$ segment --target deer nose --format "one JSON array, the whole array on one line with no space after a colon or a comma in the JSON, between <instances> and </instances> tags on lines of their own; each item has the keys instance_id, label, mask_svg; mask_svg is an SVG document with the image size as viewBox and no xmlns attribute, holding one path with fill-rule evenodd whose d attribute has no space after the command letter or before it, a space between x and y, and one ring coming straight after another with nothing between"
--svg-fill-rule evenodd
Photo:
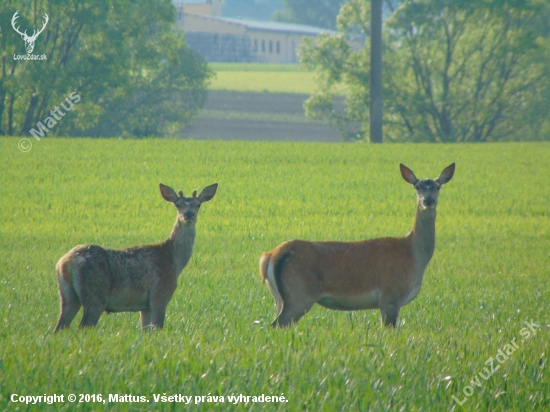
<instances>
[{"instance_id":1,"label":"deer nose","mask_svg":"<svg viewBox=\"0 0 550 412\"><path fill-rule=\"evenodd\" d=\"M428 197L424 199L424 205L428 207L433 206L435 203L435 199L431 197Z\"/></svg>"},{"instance_id":2,"label":"deer nose","mask_svg":"<svg viewBox=\"0 0 550 412\"><path fill-rule=\"evenodd\" d=\"M193 212L185 212L184 214L184 218L187 220L193 219L195 215Z\"/></svg>"}]
</instances>

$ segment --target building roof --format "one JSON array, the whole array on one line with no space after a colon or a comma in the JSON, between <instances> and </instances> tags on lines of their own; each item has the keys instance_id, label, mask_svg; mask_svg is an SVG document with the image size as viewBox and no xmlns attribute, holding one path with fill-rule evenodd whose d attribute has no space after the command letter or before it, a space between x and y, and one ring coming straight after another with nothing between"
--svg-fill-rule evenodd
<instances>
[{"instance_id":1,"label":"building roof","mask_svg":"<svg viewBox=\"0 0 550 412\"><path fill-rule=\"evenodd\" d=\"M285 23L269 21L256 21L244 19L229 18L199 15L195 15L205 18L232 24L244 26L248 29L253 30L301 34L306 35L317 35L325 32L329 33L333 33L335 32L325 29L316 27L297 24Z\"/></svg>"},{"instance_id":2,"label":"building roof","mask_svg":"<svg viewBox=\"0 0 550 412\"><path fill-rule=\"evenodd\" d=\"M236 19L222 18L225 20L232 22L236 24L242 24L250 29L270 31L285 32L290 32L304 34L317 35L324 32L328 32L329 30L321 28L316 27L297 24L286 23L270 21L256 21L241 19Z\"/></svg>"}]
</instances>

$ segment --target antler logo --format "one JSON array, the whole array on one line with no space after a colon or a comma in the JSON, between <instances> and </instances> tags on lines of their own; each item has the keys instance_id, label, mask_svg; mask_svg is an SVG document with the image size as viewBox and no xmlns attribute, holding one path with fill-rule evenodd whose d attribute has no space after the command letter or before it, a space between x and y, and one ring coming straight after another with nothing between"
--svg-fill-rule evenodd
<instances>
[{"instance_id":1,"label":"antler logo","mask_svg":"<svg viewBox=\"0 0 550 412\"><path fill-rule=\"evenodd\" d=\"M19 16L18 15L18 11L16 11L12 18L12 21L11 21L13 29L22 37L25 42L25 47L28 54L32 53L35 45L35 42L39 34L43 31L47 24L49 20L48 14L43 15L44 21L42 28L38 31L34 30L32 36L28 36L26 32L21 32L18 27L15 26L16 20Z\"/></svg>"}]
</instances>

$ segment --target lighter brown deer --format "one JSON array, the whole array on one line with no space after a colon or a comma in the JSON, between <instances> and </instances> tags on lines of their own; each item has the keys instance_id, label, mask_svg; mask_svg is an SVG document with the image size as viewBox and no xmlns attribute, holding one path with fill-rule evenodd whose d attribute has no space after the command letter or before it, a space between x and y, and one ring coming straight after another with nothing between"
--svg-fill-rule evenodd
<instances>
[{"instance_id":1,"label":"lighter brown deer","mask_svg":"<svg viewBox=\"0 0 550 412\"><path fill-rule=\"evenodd\" d=\"M295 240L283 243L271 251L263 253L260 259L260 272L275 300L278 314L272 326L286 326L299 320L316 303L330 309L348 311L371 309L379 309L385 326L396 326L400 308L414 299L420 291L424 272L434 253L436 209L440 187L453 178L455 163L442 170L439 178L419 180L412 171L401 163L400 169L403 179L415 188L417 196L416 217L412 231L404 237L372 239L358 242L314 242Z\"/></svg>"},{"instance_id":2,"label":"lighter brown deer","mask_svg":"<svg viewBox=\"0 0 550 412\"><path fill-rule=\"evenodd\" d=\"M199 196L195 189L190 197L184 197L180 190L177 195L173 189L162 184L159 185L161 194L165 200L174 204L178 212L172 232L166 240L157 244L138 246L120 250L109 249L94 245L79 245L72 249L59 260L56 267L61 303L61 312L55 332L68 328L82 305L83 315L79 328L95 326L103 312L133 312L140 311L142 327L163 327L166 308L176 289L179 276L191 257L195 238L197 217L201 204L214 198L218 185L216 183L203 189Z\"/></svg>"}]
</instances>

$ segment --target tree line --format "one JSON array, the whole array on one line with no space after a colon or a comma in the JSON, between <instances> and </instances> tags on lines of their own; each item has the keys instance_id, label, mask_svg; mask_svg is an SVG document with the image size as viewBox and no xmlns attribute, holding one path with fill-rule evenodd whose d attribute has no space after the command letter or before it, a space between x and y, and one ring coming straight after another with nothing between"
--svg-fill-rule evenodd
<instances>
[{"instance_id":1,"label":"tree line","mask_svg":"<svg viewBox=\"0 0 550 412\"><path fill-rule=\"evenodd\" d=\"M390 11L383 25L383 61L384 141L477 142L515 140L550 140L550 25L550 3L544 0L482 0L474 2L467 0L406 0L399 3L385 2ZM316 39L306 41L300 51L302 63L318 74L318 87L305 104L307 116L337 125L345 140L367 140L369 119L370 46L368 40L360 49L354 49L349 41L350 34L360 32L369 35L370 0L350 0L341 7L337 20L338 33L321 35ZM339 108L333 103L338 93L346 96L345 109Z\"/></svg>"},{"instance_id":2,"label":"tree line","mask_svg":"<svg viewBox=\"0 0 550 412\"><path fill-rule=\"evenodd\" d=\"M49 133L53 135L92 136L158 136L179 131L196 118L198 110L205 103L207 82L212 74L203 59L188 48L182 32L174 28L175 9L170 0L108 0L104 1L72 0L61 2L49 0L21 1L8 0L0 3L0 135L25 135L40 122L51 116L51 112L75 92L81 97L77 107L66 113ZM33 53L45 60L23 60L27 53L24 41L11 24L17 11L15 27L30 36L34 30L40 30L48 14L47 27L37 38Z\"/></svg>"},{"instance_id":3,"label":"tree line","mask_svg":"<svg viewBox=\"0 0 550 412\"><path fill-rule=\"evenodd\" d=\"M159 136L177 133L195 120L206 99L208 81L213 74L203 59L187 47L183 33L175 27L175 10L171 0L68 0L64 2L49 0L7 1L0 3L0 135L25 135L40 122L44 122L59 105L75 93L80 97L77 108L65 112L48 132L53 135L90 136ZM550 139L550 2L542 0L384 0L383 49L383 132L385 141L472 142ZM284 9L274 15L272 19L317 26L336 30L305 42L299 52L302 64L317 73L317 89L305 103L306 115L336 125L345 140L367 140L370 121L370 41L357 48L357 36L369 39L371 0L328 1L306 0L283 0ZM35 61L22 59L29 54L20 32L30 34L44 25L46 12L48 21L31 54L39 55ZM341 94L345 96L344 108L334 103Z\"/></svg>"}]
</instances>

